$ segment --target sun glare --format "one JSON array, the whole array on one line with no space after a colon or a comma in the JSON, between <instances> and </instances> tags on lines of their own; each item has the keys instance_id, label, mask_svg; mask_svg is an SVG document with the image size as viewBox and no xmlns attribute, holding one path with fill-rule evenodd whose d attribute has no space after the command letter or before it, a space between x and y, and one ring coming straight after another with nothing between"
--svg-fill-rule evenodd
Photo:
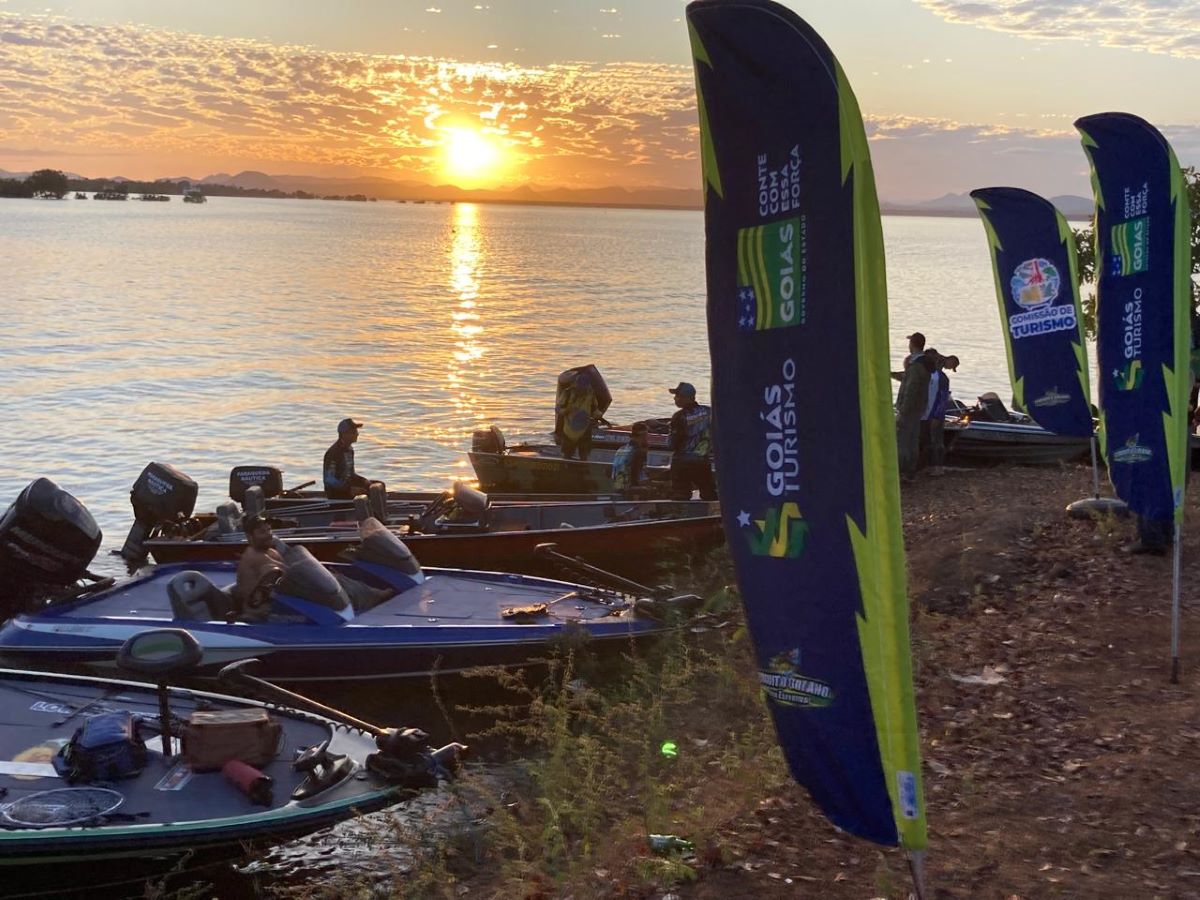
<instances>
[{"instance_id":1,"label":"sun glare","mask_svg":"<svg viewBox=\"0 0 1200 900\"><path fill-rule=\"evenodd\" d=\"M447 175L454 178L472 181L486 180L496 174L502 162L502 152L498 144L480 132L464 128L457 128L449 131L449 136L444 146L444 168Z\"/></svg>"}]
</instances>

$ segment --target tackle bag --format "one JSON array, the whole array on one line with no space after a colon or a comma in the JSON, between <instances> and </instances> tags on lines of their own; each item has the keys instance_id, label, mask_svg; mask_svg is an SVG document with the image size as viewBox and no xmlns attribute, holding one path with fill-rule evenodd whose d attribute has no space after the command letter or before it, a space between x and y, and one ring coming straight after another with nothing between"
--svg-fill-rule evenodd
<instances>
[{"instance_id":1,"label":"tackle bag","mask_svg":"<svg viewBox=\"0 0 1200 900\"><path fill-rule=\"evenodd\" d=\"M110 781L137 776L144 769L147 759L147 750L139 729L139 721L128 711L123 710L92 716L78 729L52 760L55 769L68 783Z\"/></svg>"},{"instance_id":2,"label":"tackle bag","mask_svg":"<svg viewBox=\"0 0 1200 900\"><path fill-rule=\"evenodd\" d=\"M235 759L253 767L260 767L272 761L277 755L281 741L282 726L271 718L264 708L196 711L190 714L182 735L183 755L194 772L214 771L220 769L228 762Z\"/></svg>"}]
</instances>

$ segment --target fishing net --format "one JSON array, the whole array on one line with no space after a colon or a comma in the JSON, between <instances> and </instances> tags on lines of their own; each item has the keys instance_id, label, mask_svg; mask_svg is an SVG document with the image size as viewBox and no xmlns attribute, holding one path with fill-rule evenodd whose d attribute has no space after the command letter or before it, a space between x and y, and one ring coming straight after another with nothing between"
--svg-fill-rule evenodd
<instances>
[{"instance_id":1,"label":"fishing net","mask_svg":"<svg viewBox=\"0 0 1200 900\"><path fill-rule=\"evenodd\" d=\"M91 821L114 811L124 802L123 795L111 789L91 787L68 787L34 793L0 808L0 819L5 825L29 828L41 828L74 825Z\"/></svg>"}]
</instances>

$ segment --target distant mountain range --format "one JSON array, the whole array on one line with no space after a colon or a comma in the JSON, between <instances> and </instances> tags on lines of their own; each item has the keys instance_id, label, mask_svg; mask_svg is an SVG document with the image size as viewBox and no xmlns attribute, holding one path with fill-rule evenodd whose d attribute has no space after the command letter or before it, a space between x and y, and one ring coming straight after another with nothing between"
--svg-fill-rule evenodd
<instances>
[{"instance_id":1,"label":"distant mountain range","mask_svg":"<svg viewBox=\"0 0 1200 900\"><path fill-rule=\"evenodd\" d=\"M193 186L220 185L255 191L306 192L317 195L365 195L385 200L502 202L506 203L690 209L703 208L702 195L699 189L605 187L587 189L535 187L528 185L507 189L465 189L452 185L432 185L419 182L374 176L332 177L293 175L271 175L256 171L244 171L237 174L219 173L201 177L182 176L156 180L163 182L190 182ZM976 216L975 204L967 194L948 193L936 199L914 203L882 202L882 213L887 214L954 216ZM1093 211L1092 199L1071 195L1048 198L1070 219L1091 218ZM29 172L10 172L0 169L0 178L21 179L28 177ZM117 183L134 181L122 175L99 180ZM83 180L83 176L67 173L70 179Z\"/></svg>"},{"instance_id":2,"label":"distant mountain range","mask_svg":"<svg viewBox=\"0 0 1200 900\"><path fill-rule=\"evenodd\" d=\"M935 199L911 204L902 204L884 201L881 205L883 214L933 215L952 216L977 216L975 203L968 194L948 193ZM1058 195L1048 198L1068 219L1084 219L1093 217L1094 207L1092 199L1074 195Z\"/></svg>"}]
</instances>

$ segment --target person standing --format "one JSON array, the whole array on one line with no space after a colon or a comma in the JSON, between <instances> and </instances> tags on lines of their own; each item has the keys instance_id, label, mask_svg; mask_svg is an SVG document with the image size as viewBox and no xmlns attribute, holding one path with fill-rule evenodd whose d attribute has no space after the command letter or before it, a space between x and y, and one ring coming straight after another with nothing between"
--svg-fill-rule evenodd
<instances>
[{"instance_id":1,"label":"person standing","mask_svg":"<svg viewBox=\"0 0 1200 900\"><path fill-rule=\"evenodd\" d=\"M367 493L370 485L369 480L356 474L353 444L357 441L362 423L346 417L337 425L338 438L325 452L323 463L323 480L326 497L330 499L353 499L354 496Z\"/></svg>"},{"instance_id":2,"label":"person standing","mask_svg":"<svg viewBox=\"0 0 1200 900\"><path fill-rule=\"evenodd\" d=\"M674 397L677 410L670 420L670 447L672 454L670 469L672 496L678 499L690 499L693 489L699 489L701 500L717 500L717 493L711 465L712 447L711 420L711 408L697 403L695 386L681 381L676 387L668 390Z\"/></svg>"},{"instance_id":3,"label":"person standing","mask_svg":"<svg viewBox=\"0 0 1200 900\"><path fill-rule=\"evenodd\" d=\"M944 474L945 447L944 438L945 416L951 400L950 381L946 370L956 371L959 364L957 356L952 355L944 357L936 357L936 384L931 376L930 407L927 414L929 450L929 475L940 476Z\"/></svg>"},{"instance_id":4,"label":"person standing","mask_svg":"<svg viewBox=\"0 0 1200 900\"><path fill-rule=\"evenodd\" d=\"M907 365L898 391L896 424L897 430L897 449L899 468L902 480L911 480L919 469L921 423L929 402L929 385L933 367L931 360L922 352L913 358Z\"/></svg>"},{"instance_id":5,"label":"person standing","mask_svg":"<svg viewBox=\"0 0 1200 900\"><path fill-rule=\"evenodd\" d=\"M893 380L902 381L905 372L911 362L925 351L926 339L922 332L915 332L907 337L909 352L903 361L901 371L892 371L891 376Z\"/></svg>"},{"instance_id":6,"label":"person standing","mask_svg":"<svg viewBox=\"0 0 1200 900\"><path fill-rule=\"evenodd\" d=\"M565 459L577 458L586 461L590 453L594 426L601 416L598 397L587 372L580 371L570 385L560 390L556 399L556 411L554 435Z\"/></svg>"}]
</instances>

